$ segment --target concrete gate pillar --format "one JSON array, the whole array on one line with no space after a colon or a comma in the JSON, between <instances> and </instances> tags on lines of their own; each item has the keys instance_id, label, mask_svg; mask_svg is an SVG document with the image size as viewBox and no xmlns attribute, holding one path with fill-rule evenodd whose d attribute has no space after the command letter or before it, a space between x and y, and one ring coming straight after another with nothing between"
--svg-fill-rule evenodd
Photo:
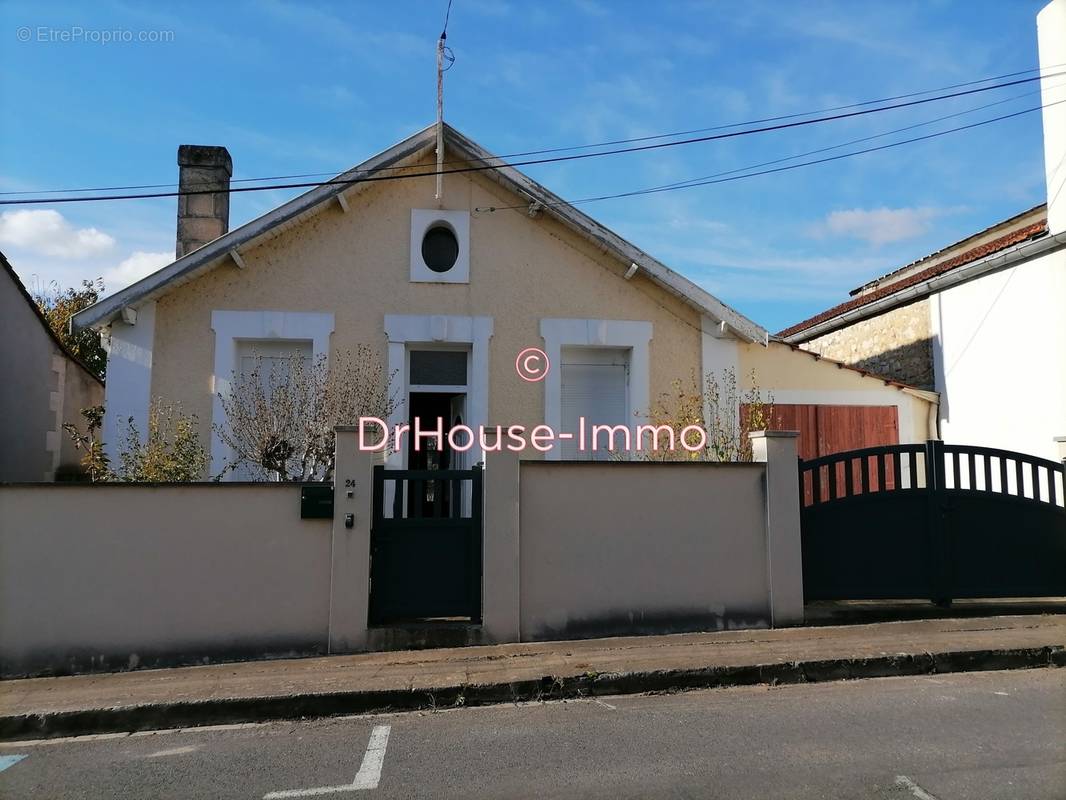
<instances>
[{"instance_id":1,"label":"concrete gate pillar","mask_svg":"<svg viewBox=\"0 0 1066 800\"><path fill-rule=\"evenodd\" d=\"M771 625L775 627L803 624L804 612L800 518L800 495L797 444L799 431L757 431L749 434L752 444L754 461L766 463L767 568Z\"/></svg>"},{"instance_id":2,"label":"concrete gate pillar","mask_svg":"<svg viewBox=\"0 0 1066 800\"><path fill-rule=\"evenodd\" d=\"M520 641L520 553L519 526L520 454L503 448L500 452L485 452L484 484L482 622L484 634L489 641L500 643ZM494 444L490 437L488 444Z\"/></svg>"},{"instance_id":3,"label":"concrete gate pillar","mask_svg":"<svg viewBox=\"0 0 1066 800\"><path fill-rule=\"evenodd\" d=\"M370 536L373 514L373 468L378 454L360 451L358 445L357 426L337 426L336 431L336 451L334 481L334 506L331 555L331 581L328 632L328 652L332 654L358 652L367 649L367 633L370 567ZM347 527L350 514L351 527Z\"/></svg>"}]
</instances>

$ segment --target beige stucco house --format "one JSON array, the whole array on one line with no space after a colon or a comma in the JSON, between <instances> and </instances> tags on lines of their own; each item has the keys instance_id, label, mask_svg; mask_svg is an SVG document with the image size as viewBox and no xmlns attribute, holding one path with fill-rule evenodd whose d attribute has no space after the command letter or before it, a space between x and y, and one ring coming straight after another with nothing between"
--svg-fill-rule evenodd
<instances>
[{"instance_id":1,"label":"beige stucco house","mask_svg":"<svg viewBox=\"0 0 1066 800\"><path fill-rule=\"evenodd\" d=\"M73 325L102 328L110 343L104 441L113 446L121 419L144 420L151 397L178 401L203 422L224 424L221 400L248 354L298 348L311 358L371 344L395 378L400 407L391 423L438 411L469 426L549 424L564 431L578 418L634 426L672 382L732 368L746 386L753 371L788 419L788 409L821 406L888 409L900 442L922 441L934 431L935 395L812 356L770 336L764 329L494 156L453 128L443 127L445 170L440 197L435 196L435 126L430 126L352 169L233 231L228 231L229 154L222 148L182 146L179 156L181 186L211 189L179 199L178 260L77 315ZM541 347L552 365L543 381L530 383L516 373L515 358L525 347ZM217 472L230 455L221 439L204 423L201 430ZM578 456L561 443L544 457L566 458ZM478 448L465 456L470 464L481 460ZM399 452L392 461L406 465L407 453Z\"/></svg>"},{"instance_id":2,"label":"beige stucco house","mask_svg":"<svg viewBox=\"0 0 1066 800\"><path fill-rule=\"evenodd\" d=\"M103 403L104 389L102 382L73 355L55 335L6 258L0 253L0 378L0 482L38 482L55 480L57 474L70 478L80 472L80 455L62 426L67 423L82 425L80 410Z\"/></svg>"}]
</instances>

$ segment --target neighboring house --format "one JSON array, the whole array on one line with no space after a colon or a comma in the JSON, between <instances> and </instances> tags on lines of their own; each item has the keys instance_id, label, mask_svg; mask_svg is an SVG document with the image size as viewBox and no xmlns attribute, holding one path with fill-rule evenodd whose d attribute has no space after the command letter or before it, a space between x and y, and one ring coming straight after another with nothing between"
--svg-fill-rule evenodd
<instances>
[{"instance_id":1,"label":"neighboring house","mask_svg":"<svg viewBox=\"0 0 1066 800\"><path fill-rule=\"evenodd\" d=\"M84 424L80 409L102 404L104 395L104 385L56 336L6 258L0 253L3 268L0 277L0 386L0 482L34 482L55 480L57 476L71 478L80 472L80 453L62 427L64 423Z\"/></svg>"},{"instance_id":2,"label":"neighboring house","mask_svg":"<svg viewBox=\"0 0 1066 800\"><path fill-rule=\"evenodd\" d=\"M673 382L734 369L742 389L750 385L751 372L787 414L815 413L818 407L847 408L860 427L850 435L861 444L923 441L929 434L936 396L825 361L770 338L765 330L449 127L444 127L446 170L465 163L500 167L444 175L441 199L435 198L435 126L431 126L321 186L230 232L225 193L188 195L180 198L176 261L74 316L74 326L103 328L110 341L104 441L113 449L128 416L142 429L150 398L161 396L198 415L215 474L231 455L210 424L225 425L220 399L255 353L273 358L297 350L312 359L365 343L377 349L402 402L391 423L441 416L470 425L547 425L572 431L577 419L634 426ZM232 165L224 148L182 146L179 151L180 185L227 189ZM528 383L516 374L516 356L527 346L545 350L552 365L542 383ZM547 458L580 457L569 447L555 447ZM451 464L481 461L478 448ZM394 465L413 465L405 451L393 456ZM397 180L358 181L368 174L396 176ZM862 429L868 413L877 425Z\"/></svg>"},{"instance_id":3,"label":"neighboring house","mask_svg":"<svg viewBox=\"0 0 1066 800\"><path fill-rule=\"evenodd\" d=\"M851 291L851 299L778 333L779 337L804 349L940 393L939 430L944 441L1022 451L1051 459L1060 457L1055 438L1066 436L1066 192L1066 88L1044 78L1042 93L1047 202L1024 212ZM1066 0L1054 0L1037 17L1041 67L1048 74L1066 61Z\"/></svg>"}]
</instances>

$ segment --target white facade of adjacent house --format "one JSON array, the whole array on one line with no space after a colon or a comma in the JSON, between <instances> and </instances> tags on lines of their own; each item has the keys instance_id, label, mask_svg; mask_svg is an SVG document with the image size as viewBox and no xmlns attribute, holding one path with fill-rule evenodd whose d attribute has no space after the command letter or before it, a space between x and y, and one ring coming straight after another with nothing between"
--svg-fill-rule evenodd
<instances>
[{"instance_id":1,"label":"white facade of adjacent house","mask_svg":"<svg viewBox=\"0 0 1066 800\"><path fill-rule=\"evenodd\" d=\"M938 430L945 442L978 445L1024 452L1050 459L1062 458L1059 438L1066 436L1066 105L1066 89L1060 80L1045 77L1042 83L1043 124L1047 208L1039 206L852 291L853 299L782 332L783 338L808 350L860 366L878 365L882 373L905 381L912 375L928 375L939 397ZM1037 17L1040 61L1045 76L1066 62L1066 0L1053 0Z\"/></svg>"},{"instance_id":2,"label":"white facade of adjacent house","mask_svg":"<svg viewBox=\"0 0 1066 800\"><path fill-rule=\"evenodd\" d=\"M1019 451L1054 459L1060 457L1055 437L1066 436L1066 249L1057 248L1033 260L1002 269L933 294L930 298L930 315L937 346L933 349L936 387L940 395L940 433L946 442L975 444Z\"/></svg>"}]
</instances>

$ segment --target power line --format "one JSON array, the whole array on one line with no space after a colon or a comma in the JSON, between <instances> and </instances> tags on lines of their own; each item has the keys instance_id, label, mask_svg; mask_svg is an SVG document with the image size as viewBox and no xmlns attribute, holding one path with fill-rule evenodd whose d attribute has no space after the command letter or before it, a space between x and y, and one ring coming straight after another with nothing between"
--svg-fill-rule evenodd
<instances>
[{"instance_id":1,"label":"power line","mask_svg":"<svg viewBox=\"0 0 1066 800\"><path fill-rule=\"evenodd\" d=\"M744 172L825 152L889 136L966 115L1014 101L1035 94L1040 94L1040 90L1012 96L1008 98L899 128L804 152L694 178L687 179L650 188L657 189L684 188L688 185L723 176ZM1060 88L1066 84L1057 84L1054 88ZM527 208L524 204L521 208Z\"/></svg>"},{"instance_id":2,"label":"power line","mask_svg":"<svg viewBox=\"0 0 1066 800\"><path fill-rule=\"evenodd\" d=\"M446 39L448 23L450 18L450 13L452 5L452 0L448 0L445 18L440 39Z\"/></svg>"},{"instance_id":3,"label":"power line","mask_svg":"<svg viewBox=\"0 0 1066 800\"><path fill-rule=\"evenodd\" d=\"M357 183L382 181L496 170L502 168L564 162L604 156L656 150L795 128L911 107L998 89L1062 75L1065 71L1027 78L874 108L864 109L809 119L679 140L545 158L508 162L500 161L500 157L490 157L501 163L476 165L449 170L411 172L394 175L378 175L368 170L365 175L322 181L230 188L225 191L231 194L258 191L309 188L331 185L353 185ZM160 198L202 194L219 194L219 189L193 189L179 191L81 197L57 197L14 200L0 200L0 205L28 205Z\"/></svg>"},{"instance_id":4,"label":"power line","mask_svg":"<svg viewBox=\"0 0 1066 800\"><path fill-rule=\"evenodd\" d=\"M1063 100L1048 104L1034 107L942 131L878 146L776 168L717 178L699 179L613 194L594 196L556 203L543 204L548 207L563 205L573 205L659 193L694 187L724 183L816 165L893 148L983 126L1016 117L1066 102ZM501 210L528 209L528 204L497 207L480 207L474 210L482 212L493 212Z\"/></svg>"},{"instance_id":5,"label":"power line","mask_svg":"<svg viewBox=\"0 0 1066 800\"><path fill-rule=\"evenodd\" d=\"M623 139L617 139L585 144L522 151L493 156L497 159L506 159L650 141L719 130L723 130L826 113L878 104L995 81L1041 71L1042 66L1000 75L878 99L814 110L688 130ZM42 190L0 191L0 196L20 195L123 191L177 187L177 182ZM234 179L230 183L252 183L265 181L337 176L339 170L328 172L301 173ZM443 164L470 164L474 159L446 159ZM375 172L397 171L407 167L388 166L379 168ZM1047 70L1066 67L1064 63L1048 66ZM1042 76L1036 76L1030 80L1040 80ZM1000 87L986 87L992 89Z\"/></svg>"}]
</instances>

